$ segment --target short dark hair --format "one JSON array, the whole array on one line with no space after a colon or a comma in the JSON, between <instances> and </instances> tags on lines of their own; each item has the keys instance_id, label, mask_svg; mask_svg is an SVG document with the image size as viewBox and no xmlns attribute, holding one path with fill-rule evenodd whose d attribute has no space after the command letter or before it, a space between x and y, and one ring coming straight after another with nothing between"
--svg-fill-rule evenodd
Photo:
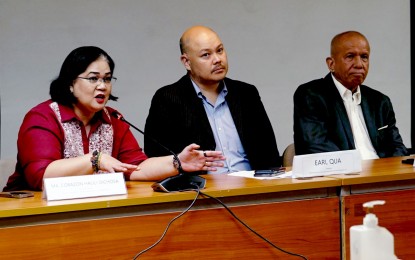
<instances>
[{"instance_id":1,"label":"short dark hair","mask_svg":"<svg viewBox=\"0 0 415 260\"><path fill-rule=\"evenodd\" d=\"M98 58L103 57L107 60L109 66L112 74L113 74L115 65L111 57L103 50L97 47L93 46L84 46L75 49L67 56L63 63L58 77L51 82L50 87L50 95L52 100L60 104L71 107L75 103L77 103L77 99L70 90L70 86L72 86L73 82L78 76L80 74L84 72L90 64L97 60ZM110 93L109 100L113 100L115 101L119 99L111 94Z\"/></svg>"},{"instance_id":2,"label":"short dark hair","mask_svg":"<svg viewBox=\"0 0 415 260\"><path fill-rule=\"evenodd\" d=\"M186 46L187 48L186 44L188 44L183 41L185 41L182 36L179 41L179 45L181 54L187 53L186 52Z\"/></svg>"}]
</instances>

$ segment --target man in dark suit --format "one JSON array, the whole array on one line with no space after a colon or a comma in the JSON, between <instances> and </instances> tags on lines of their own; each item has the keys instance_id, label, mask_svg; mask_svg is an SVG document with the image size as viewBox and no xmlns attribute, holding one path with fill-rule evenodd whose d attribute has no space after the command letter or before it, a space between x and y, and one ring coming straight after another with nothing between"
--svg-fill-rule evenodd
<instances>
[{"instance_id":1,"label":"man in dark suit","mask_svg":"<svg viewBox=\"0 0 415 260\"><path fill-rule=\"evenodd\" d=\"M159 156L169 154L151 140L149 136L163 144L174 152L179 152L190 143L198 143L203 150L221 150L226 158L224 167L217 170L221 172L228 172L257 169L265 169L280 166L281 162L273 130L256 87L249 84L227 78L228 65L226 51L218 35L212 29L202 26L194 26L185 31L180 39L181 60L188 73L175 83L159 89L154 95L146 122L144 147L145 153L149 156Z\"/></svg>"},{"instance_id":2,"label":"man in dark suit","mask_svg":"<svg viewBox=\"0 0 415 260\"><path fill-rule=\"evenodd\" d=\"M312 81L298 87L294 95L294 137L296 154L305 154L355 149L359 151L363 159L372 159L396 156L403 156L408 154L398 130L394 112L390 99L380 92L362 84L368 74L369 64L370 46L365 36L358 32L348 31L335 36L331 43L331 56L325 59L330 72L325 78Z\"/></svg>"}]
</instances>

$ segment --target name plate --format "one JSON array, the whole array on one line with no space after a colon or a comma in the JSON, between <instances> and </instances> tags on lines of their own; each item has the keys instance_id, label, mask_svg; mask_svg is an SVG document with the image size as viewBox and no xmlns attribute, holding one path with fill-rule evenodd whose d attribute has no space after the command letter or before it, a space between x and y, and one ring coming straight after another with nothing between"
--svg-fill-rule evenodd
<instances>
[{"instance_id":1,"label":"name plate","mask_svg":"<svg viewBox=\"0 0 415 260\"><path fill-rule=\"evenodd\" d=\"M109 173L107 174L99 174L63 177L49 178L45 178L43 181L43 198L49 201L57 200L74 199L103 196L120 195L126 194L127 191L123 173Z\"/></svg>"},{"instance_id":2,"label":"name plate","mask_svg":"<svg viewBox=\"0 0 415 260\"><path fill-rule=\"evenodd\" d=\"M292 175L293 178L299 178L320 176L324 176L336 174L345 174L359 172L362 170L361 158L360 153L356 150L345 150L347 151L342 151L319 153L303 155L294 156L293 160Z\"/></svg>"}]
</instances>

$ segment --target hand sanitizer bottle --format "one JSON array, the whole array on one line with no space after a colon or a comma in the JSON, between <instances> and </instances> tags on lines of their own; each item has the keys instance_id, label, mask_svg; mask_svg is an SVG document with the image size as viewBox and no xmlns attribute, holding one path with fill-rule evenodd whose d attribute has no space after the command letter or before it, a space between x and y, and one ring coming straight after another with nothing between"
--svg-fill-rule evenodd
<instances>
[{"instance_id":1,"label":"hand sanitizer bottle","mask_svg":"<svg viewBox=\"0 0 415 260\"><path fill-rule=\"evenodd\" d=\"M363 220L363 225L358 225L350 227L350 246L351 260L394 260L398 259L394 253L394 240L393 236L386 228L378 226L378 219L375 214L372 213L375 205L381 205L385 204L385 201L377 200L364 203L363 206L366 210L366 215Z\"/></svg>"}]
</instances>

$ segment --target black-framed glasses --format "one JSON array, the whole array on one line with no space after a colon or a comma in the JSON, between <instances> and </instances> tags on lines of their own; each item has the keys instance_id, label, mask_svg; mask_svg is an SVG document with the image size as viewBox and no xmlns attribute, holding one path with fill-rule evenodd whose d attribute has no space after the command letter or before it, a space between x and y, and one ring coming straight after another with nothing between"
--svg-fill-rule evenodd
<instances>
[{"instance_id":1,"label":"black-framed glasses","mask_svg":"<svg viewBox=\"0 0 415 260\"><path fill-rule=\"evenodd\" d=\"M102 78L94 77L76 77L82 79L89 81L92 84L100 84L101 82L107 85L116 83L117 78L115 77L106 77Z\"/></svg>"}]
</instances>

